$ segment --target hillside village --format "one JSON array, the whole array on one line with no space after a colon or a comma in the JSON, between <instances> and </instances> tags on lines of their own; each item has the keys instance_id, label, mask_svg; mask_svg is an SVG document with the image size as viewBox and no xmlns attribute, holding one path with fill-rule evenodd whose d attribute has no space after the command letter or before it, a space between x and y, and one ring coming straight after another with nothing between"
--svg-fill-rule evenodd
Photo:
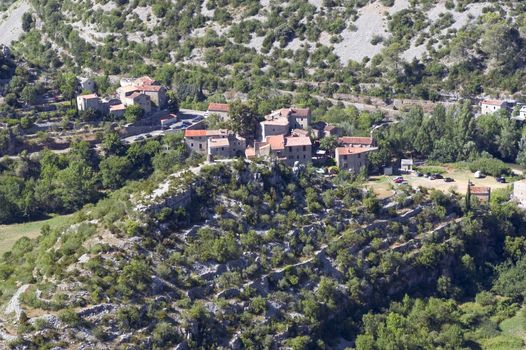
<instances>
[{"instance_id":1,"label":"hillside village","mask_svg":"<svg viewBox=\"0 0 526 350\"><path fill-rule=\"evenodd\" d=\"M136 350L395 350L400 349L525 350L526 338L526 1L440 0L146 0L142 1L92 0L0 0L0 350Z\"/></svg>"}]
</instances>

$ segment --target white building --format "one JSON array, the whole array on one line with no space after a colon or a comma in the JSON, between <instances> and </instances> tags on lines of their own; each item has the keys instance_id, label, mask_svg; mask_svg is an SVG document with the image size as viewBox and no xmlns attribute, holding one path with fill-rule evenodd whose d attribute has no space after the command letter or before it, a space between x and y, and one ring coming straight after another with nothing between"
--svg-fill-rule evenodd
<instances>
[{"instance_id":1,"label":"white building","mask_svg":"<svg viewBox=\"0 0 526 350\"><path fill-rule=\"evenodd\" d=\"M482 115L486 114L490 114L502 109L504 109L507 107L507 103L505 101L497 100L483 100L481 103L481 113Z\"/></svg>"}]
</instances>

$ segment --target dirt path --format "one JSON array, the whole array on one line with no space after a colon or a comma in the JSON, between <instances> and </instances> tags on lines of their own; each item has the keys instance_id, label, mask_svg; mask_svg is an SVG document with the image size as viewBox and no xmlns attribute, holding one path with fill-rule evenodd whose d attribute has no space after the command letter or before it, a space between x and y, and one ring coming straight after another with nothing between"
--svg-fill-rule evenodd
<instances>
[{"instance_id":1,"label":"dirt path","mask_svg":"<svg viewBox=\"0 0 526 350\"><path fill-rule=\"evenodd\" d=\"M30 284L25 284L20 287L15 293L10 300L6 306L4 312L5 315L15 314L17 319L19 318L23 310L22 309L20 305L19 297L28 289L29 285Z\"/></svg>"}]
</instances>

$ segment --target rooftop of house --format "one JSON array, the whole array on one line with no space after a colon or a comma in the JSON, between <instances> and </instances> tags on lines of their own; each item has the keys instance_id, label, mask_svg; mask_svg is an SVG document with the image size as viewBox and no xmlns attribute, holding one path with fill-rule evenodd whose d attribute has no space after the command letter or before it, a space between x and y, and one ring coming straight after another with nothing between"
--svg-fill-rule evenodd
<instances>
[{"instance_id":1,"label":"rooftop of house","mask_svg":"<svg viewBox=\"0 0 526 350\"><path fill-rule=\"evenodd\" d=\"M338 141L343 144L353 144L368 145L372 145L374 140L370 137L355 137L346 136L338 138Z\"/></svg>"},{"instance_id":2,"label":"rooftop of house","mask_svg":"<svg viewBox=\"0 0 526 350\"><path fill-rule=\"evenodd\" d=\"M135 99L141 96L145 96L149 98L148 96L141 92L135 91L137 92L135 92L128 96L128 98Z\"/></svg>"},{"instance_id":3,"label":"rooftop of house","mask_svg":"<svg viewBox=\"0 0 526 350\"><path fill-rule=\"evenodd\" d=\"M124 110L127 108L123 105L125 104L116 104L118 105L114 105L110 106L110 112L113 111L117 111Z\"/></svg>"},{"instance_id":4,"label":"rooftop of house","mask_svg":"<svg viewBox=\"0 0 526 350\"><path fill-rule=\"evenodd\" d=\"M336 126L329 124L328 124L324 127L324 131L331 131L337 128Z\"/></svg>"},{"instance_id":5,"label":"rooftop of house","mask_svg":"<svg viewBox=\"0 0 526 350\"><path fill-rule=\"evenodd\" d=\"M336 156L341 155L350 155L355 154L366 153L376 149L369 148L355 147L336 147L335 152Z\"/></svg>"},{"instance_id":6,"label":"rooftop of house","mask_svg":"<svg viewBox=\"0 0 526 350\"><path fill-rule=\"evenodd\" d=\"M210 136L224 136L228 135L228 131L223 129L213 130L208 130L202 129L194 130L186 129L184 135L186 137Z\"/></svg>"},{"instance_id":7,"label":"rooftop of house","mask_svg":"<svg viewBox=\"0 0 526 350\"><path fill-rule=\"evenodd\" d=\"M208 106L208 111L215 112L229 112L229 105L225 103L210 103Z\"/></svg>"},{"instance_id":8,"label":"rooftop of house","mask_svg":"<svg viewBox=\"0 0 526 350\"><path fill-rule=\"evenodd\" d=\"M284 108L279 110L280 114L280 115L284 116L301 117L308 117L310 114L310 109L308 108L300 108L293 107L289 108Z\"/></svg>"},{"instance_id":9,"label":"rooftop of house","mask_svg":"<svg viewBox=\"0 0 526 350\"><path fill-rule=\"evenodd\" d=\"M285 146L289 147L302 146L308 146L312 145L312 143L309 137L305 136L300 136L298 137L286 137L285 140Z\"/></svg>"},{"instance_id":10,"label":"rooftop of house","mask_svg":"<svg viewBox=\"0 0 526 350\"><path fill-rule=\"evenodd\" d=\"M282 135L274 135L272 136L268 136L266 137L266 141L269 145L270 144L272 150L283 150L285 145L285 137Z\"/></svg>"},{"instance_id":11,"label":"rooftop of house","mask_svg":"<svg viewBox=\"0 0 526 350\"><path fill-rule=\"evenodd\" d=\"M227 138L213 138L209 140L209 147L211 148L228 147L230 146L229 139Z\"/></svg>"},{"instance_id":12,"label":"rooftop of house","mask_svg":"<svg viewBox=\"0 0 526 350\"><path fill-rule=\"evenodd\" d=\"M490 187L482 186L471 186L470 188L470 192L471 194L480 195L489 195L491 191L491 189Z\"/></svg>"},{"instance_id":13,"label":"rooftop of house","mask_svg":"<svg viewBox=\"0 0 526 350\"><path fill-rule=\"evenodd\" d=\"M504 102L505 101L498 100L484 100L480 103L484 105L488 105L501 106Z\"/></svg>"},{"instance_id":14,"label":"rooftop of house","mask_svg":"<svg viewBox=\"0 0 526 350\"><path fill-rule=\"evenodd\" d=\"M159 83L154 79L148 76L143 76L136 79L135 79L134 83L137 85L154 85Z\"/></svg>"},{"instance_id":15,"label":"rooftop of house","mask_svg":"<svg viewBox=\"0 0 526 350\"><path fill-rule=\"evenodd\" d=\"M137 90L151 92L158 92L163 89L163 87L159 85L139 85L135 87Z\"/></svg>"},{"instance_id":16,"label":"rooftop of house","mask_svg":"<svg viewBox=\"0 0 526 350\"><path fill-rule=\"evenodd\" d=\"M81 95L78 97L85 100L89 99L93 99L98 98L98 95L94 93L91 94Z\"/></svg>"},{"instance_id":17,"label":"rooftop of house","mask_svg":"<svg viewBox=\"0 0 526 350\"><path fill-rule=\"evenodd\" d=\"M288 126L289 124L289 122L287 118L284 117L280 117L272 120L268 120L261 122L262 125L266 125L273 126L271 125L280 126Z\"/></svg>"},{"instance_id":18,"label":"rooftop of house","mask_svg":"<svg viewBox=\"0 0 526 350\"><path fill-rule=\"evenodd\" d=\"M292 135L301 136L308 136L309 132L307 130L303 129L295 129L291 130L291 132Z\"/></svg>"},{"instance_id":19,"label":"rooftop of house","mask_svg":"<svg viewBox=\"0 0 526 350\"><path fill-rule=\"evenodd\" d=\"M248 158L252 158L256 156L256 149L253 147L247 147L245 150L245 156Z\"/></svg>"},{"instance_id":20,"label":"rooftop of house","mask_svg":"<svg viewBox=\"0 0 526 350\"><path fill-rule=\"evenodd\" d=\"M134 85L128 85L126 86L120 87L118 90L118 92L124 93L133 92L138 90L136 86Z\"/></svg>"}]
</instances>

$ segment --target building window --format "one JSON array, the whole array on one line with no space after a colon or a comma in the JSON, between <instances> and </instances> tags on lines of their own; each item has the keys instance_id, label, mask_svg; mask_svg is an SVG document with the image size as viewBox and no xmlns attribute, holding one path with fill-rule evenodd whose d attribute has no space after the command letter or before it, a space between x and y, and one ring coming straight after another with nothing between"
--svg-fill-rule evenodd
<instances>
[{"instance_id":1,"label":"building window","mask_svg":"<svg viewBox=\"0 0 526 350\"><path fill-rule=\"evenodd\" d=\"M358 154L358 158L361 158L361 154Z\"/></svg>"},{"instance_id":2,"label":"building window","mask_svg":"<svg viewBox=\"0 0 526 350\"><path fill-rule=\"evenodd\" d=\"M345 160L347 160L347 155L344 155L343 158Z\"/></svg>"},{"instance_id":3,"label":"building window","mask_svg":"<svg viewBox=\"0 0 526 350\"><path fill-rule=\"evenodd\" d=\"M306 151L306 146L303 146L303 151Z\"/></svg>"},{"instance_id":4,"label":"building window","mask_svg":"<svg viewBox=\"0 0 526 350\"><path fill-rule=\"evenodd\" d=\"M202 149L202 144L200 143L199 145L199 149Z\"/></svg>"},{"instance_id":5,"label":"building window","mask_svg":"<svg viewBox=\"0 0 526 350\"><path fill-rule=\"evenodd\" d=\"M194 147L194 145L195 144L191 143L191 147Z\"/></svg>"}]
</instances>

